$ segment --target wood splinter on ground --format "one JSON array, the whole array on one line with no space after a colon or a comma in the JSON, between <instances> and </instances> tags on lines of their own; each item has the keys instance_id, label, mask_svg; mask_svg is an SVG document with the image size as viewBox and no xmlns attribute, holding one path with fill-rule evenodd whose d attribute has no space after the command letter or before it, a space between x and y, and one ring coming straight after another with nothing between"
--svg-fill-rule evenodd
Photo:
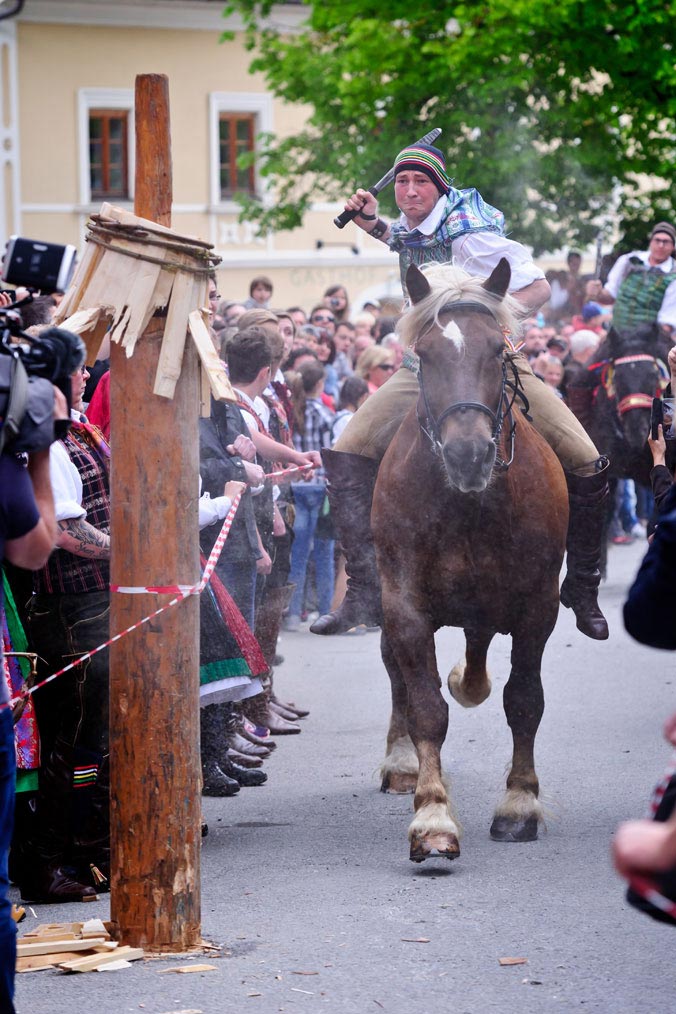
<instances>
[{"instance_id":1,"label":"wood splinter on ground","mask_svg":"<svg viewBox=\"0 0 676 1014\"><path fill-rule=\"evenodd\" d=\"M217 967L209 964L195 964L193 965L176 966L171 968L161 970L161 974L170 973L176 973L181 974L205 972L215 970L217 970Z\"/></svg>"},{"instance_id":2,"label":"wood splinter on ground","mask_svg":"<svg viewBox=\"0 0 676 1014\"><path fill-rule=\"evenodd\" d=\"M510 966L528 964L528 959L524 957L503 957L498 959L500 966Z\"/></svg>"},{"instance_id":3,"label":"wood splinter on ground","mask_svg":"<svg viewBox=\"0 0 676 1014\"><path fill-rule=\"evenodd\" d=\"M52 967L68 972L82 972L127 967L131 961L143 958L143 949L119 945L111 938L110 925L95 917L82 923L58 923L42 924L22 936L17 943L17 958L16 969L18 973L36 971Z\"/></svg>"}]
</instances>

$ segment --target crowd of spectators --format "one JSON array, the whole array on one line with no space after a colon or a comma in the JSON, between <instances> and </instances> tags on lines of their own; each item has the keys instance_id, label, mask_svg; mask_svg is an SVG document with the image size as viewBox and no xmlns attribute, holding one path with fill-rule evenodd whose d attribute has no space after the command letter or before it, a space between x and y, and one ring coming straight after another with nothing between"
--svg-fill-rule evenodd
<instances>
[{"instance_id":1,"label":"crowd of spectators","mask_svg":"<svg viewBox=\"0 0 676 1014\"><path fill-rule=\"evenodd\" d=\"M246 300L223 300L214 275L208 287L208 313L214 345L228 373L237 402L212 402L210 418L200 421L200 546L207 557L236 496L242 499L216 570L200 601L200 719L203 795L233 796L243 787L262 786L268 777L262 766L276 746L275 737L300 733L307 710L279 697L279 628L297 629L315 610L328 610L345 576L329 517L320 451L331 446L348 420L374 389L385 383L402 360L394 330L398 305L376 326L381 308L373 302L367 312L352 313L344 286L330 286L311 307L274 307L272 283L262 275L252 280ZM57 548L32 576L6 562L3 571L3 699L20 694L28 670L15 651L39 653L39 677L46 677L79 654L99 646L109 637L110 466L115 454L115 435L110 426L109 346L104 342L96 362L82 365L71 376L72 409L69 436L54 442L45 460L53 492ZM109 819L108 651L101 651L79 669L58 678L30 699L14 729L18 765L15 829L8 872L25 901L51 903L78 901L108 888L110 858ZM23 307L21 325L35 334L50 326L59 297L38 297ZM268 473L294 469L284 481L267 480Z\"/></svg>"}]
</instances>

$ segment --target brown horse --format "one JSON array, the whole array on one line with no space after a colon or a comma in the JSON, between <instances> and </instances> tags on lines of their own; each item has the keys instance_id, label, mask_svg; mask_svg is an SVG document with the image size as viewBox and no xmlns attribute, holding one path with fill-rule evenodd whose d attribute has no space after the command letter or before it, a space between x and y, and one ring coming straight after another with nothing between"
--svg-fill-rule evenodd
<instances>
[{"instance_id":1,"label":"brown horse","mask_svg":"<svg viewBox=\"0 0 676 1014\"><path fill-rule=\"evenodd\" d=\"M542 813L533 756L534 742L544 706L540 669L543 650L556 621L559 601L559 576L566 540L568 505L564 474L553 452L521 412L516 376L505 353L504 329L514 328L517 303L506 294L510 278L510 267L504 258L484 283L444 264L426 275L412 265L405 280L413 303L401 322L402 338L419 356L419 398L388 449L379 471L372 517L383 602L382 657L391 680L393 708L383 769L383 792L415 792L415 817L409 829L410 858L418 863L435 854L451 859L459 855L458 832L441 769L440 752L448 728L448 707L441 693L433 633L444 625L464 628L467 657L452 670L448 681L451 694L465 708L480 704L491 691L486 666L487 649L496 632L512 634L511 674L504 691L504 707L513 738L513 754L505 796L496 809L490 832L494 840L522 842L536 839Z\"/></svg>"}]
</instances>

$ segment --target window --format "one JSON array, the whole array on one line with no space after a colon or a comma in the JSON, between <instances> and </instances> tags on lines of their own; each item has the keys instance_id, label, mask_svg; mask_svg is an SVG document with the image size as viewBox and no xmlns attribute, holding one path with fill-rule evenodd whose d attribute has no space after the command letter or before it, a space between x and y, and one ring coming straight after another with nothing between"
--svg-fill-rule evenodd
<instances>
[{"instance_id":1,"label":"window","mask_svg":"<svg viewBox=\"0 0 676 1014\"><path fill-rule=\"evenodd\" d=\"M219 176L221 201L230 198L236 193L255 194L255 177L253 165L245 169L238 168L237 160L240 155L254 150L255 124L255 114L223 112L219 116Z\"/></svg>"},{"instance_id":2,"label":"window","mask_svg":"<svg viewBox=\"0 0 676 1014\"><path fill-rule=\"evenodd\" d=\"M274 132L272 96L264 93L228 92L212 92L209 96L209 150L210 172L209 191L211 207L219 212L226 210L233 213L239 210L235 202L235 195L244 194L265 201L272 198L267 193L265 182L260 176L256 164L244 170L237 167L237 159L243 153L256 151L257 139L260 134Z\"/></svg>"},{"instance_id":3,"label":"window","mask_svg":"<svg viewBox=\"0 0 676 1014\"><path fill-rule=\"evenodd\" d=\"M126 110L113 110L91 109L89 113L89 169L91 199L112 198L128 199L129 195L129 161L128 157L129 115Z\"/></svg>"}]
</instances>

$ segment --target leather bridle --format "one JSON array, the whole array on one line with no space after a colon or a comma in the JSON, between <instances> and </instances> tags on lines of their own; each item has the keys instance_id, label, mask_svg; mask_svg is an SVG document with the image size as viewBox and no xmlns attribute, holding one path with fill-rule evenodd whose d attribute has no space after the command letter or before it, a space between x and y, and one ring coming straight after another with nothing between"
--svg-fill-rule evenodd
<instances>
[{"instance_id":1,"label":"leather bridle","mask_svg":"<svg viewBox=\"0 0 676 1014\"><path fill-rule=\"evenodd\" d=\"M527 417L529 405L521 386L516 368L510 359L509 363L513 376L511 380L508 375L507 364L503 359L501 388L496 412L481 402L467 401L454 402L443 410L439 416L435 416L430 404L424 381L422 360L420 359L418 377L424 412L418 407L418 420L422 431L429 439L434 452L441 455L443 450L441 428L446 419L457 413L464 414L468 411L475 411L486 415L491 421L491 438L497 448L507 420L508 458L503 460L496 451L495 467L505 471L513 461L514 453L514 437L516 426L512 410L517 397L522 401L522 410ZM472 301L459 301L443 305L436 315L438 319L442 314L465 310L487 314L500 326L495 315L490 308L481 303Z\"/></svg>"}]
</instances>

